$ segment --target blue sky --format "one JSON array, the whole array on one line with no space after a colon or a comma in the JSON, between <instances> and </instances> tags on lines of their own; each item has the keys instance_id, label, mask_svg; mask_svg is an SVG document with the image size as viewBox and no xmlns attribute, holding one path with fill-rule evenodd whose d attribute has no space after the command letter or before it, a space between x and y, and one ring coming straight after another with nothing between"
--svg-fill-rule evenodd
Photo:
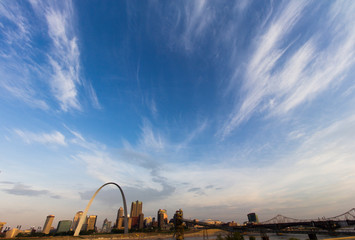
<instances>
[{"instance_id":1,"label":"blue sky","mask_svg":"<svg viewBox=\"0 0 355 240\"><path fill-rule=\"evenodd\" d=\"M155 216L158 208L166 208L169 215L181 207L186 217L244 222L248 212L256 211L262 221L279 214L295 218L332 217L353 208L355 176L355 80L355 5L353 1L75 1L33 1L0 1L0 8L0 208L2 220L10 226L42 226L48 213L55 215L57 220L72 219L76 211L83 210L93 192L106 181L115 181L123 187L128 201L142 200L145 216ZM114 219L118 208L122 205L118 191L109 187L99 194L89 213L99 215L99 223L105 218Z\"/></svg>"}]
</instances>

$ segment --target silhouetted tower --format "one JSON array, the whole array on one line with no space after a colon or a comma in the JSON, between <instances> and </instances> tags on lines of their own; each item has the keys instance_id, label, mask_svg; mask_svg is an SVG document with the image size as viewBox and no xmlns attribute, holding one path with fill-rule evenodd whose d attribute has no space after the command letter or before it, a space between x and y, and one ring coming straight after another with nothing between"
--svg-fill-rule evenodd
<instances>
[{"instance_id":1,"label":"silhouetted tower","mask_svg":"<svg viewBox=\"0 0 355 240\"><path fill-rule=\"evenodd\" d=\"M246 216L248 217L248 221L251 222L258 223L259 222L258 217L255 213L250 213Z\"/></svg>"}]
</instances>

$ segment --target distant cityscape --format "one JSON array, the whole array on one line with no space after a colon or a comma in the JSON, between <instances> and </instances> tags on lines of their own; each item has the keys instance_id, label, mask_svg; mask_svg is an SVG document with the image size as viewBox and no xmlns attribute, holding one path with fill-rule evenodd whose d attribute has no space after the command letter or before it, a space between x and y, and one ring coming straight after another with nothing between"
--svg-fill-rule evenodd
<instances>
[{"instance_id":1,"label":"distant cityscape","mask_svg":"<svg viewBox=\"0 0 355 240\"><path fill-rule=\"evenodd\" d=\"M60 220L56 228L52 225L55 218L55 215L48 215L45 220L43 228L39 227L22 230L20 225L13 228L6 226L6 222L0 222L0 231L1 237L9 238L13 238L20 235L38 235L42 236L47 235L72 235L79 223L80 219L83 215L83 211L78 211L73 218L73 220ZM131 203L131 208L130 215L126 216L128 220L127 224L129 230L138 231L167 231L172 230L174 226L173 219L168 220L167 209L159 209L157 212L157 217L144 217L143 208L143 203L137 200L137 201ZM117 216L115 221L111 221L106 218L103 222L102 226L97 226L97 215L91 215L87 216L80 232L83 234L102 233L123 233L124 225L124 211L123 207L120 207L117 212ZM254 213L247 214L248 222L258 222L258 216ZM207 219L203 223L214 224L223 224L223 221ZM238 224L234 222L229 222L230 227ZM191 227L199 228L199 224L194 224ZM194 219L194 223L198 223L198 219Z\"/></svg>"},{"instance_id":2,"label":"distant cityscape","mask_svg":"<svg viewBox=\"0 0 355 240\"><path fill-rule=\"evenodd\" d=\"M196 230L210 228L218 229L234 233L256 233L260 234L263 240L269 240L267 233L288 234L307 234L310 240L317 240L317 234L336 234L342 236L355 236L354 226L355 224L355 208L334 217L313 219L296 219L278 215L266 221L260 222L256 213L251 213L247 214L248 220L240 225L234 221L226 223L218 220L206 219L208 220L189 219L183 218L183 213L182 209L177 210L172 218L169 220L166 209L158 209L156 217L144 217L143 210L143 203L137 200L131 203L130 214L125 215L126 209L120 207L117 211L117 215L114 221L110 221L106 217L101 226L97 226L97 215L87 215L88 207L84 211L79 211L74 215L73 220L60 220L55 228L53 224L55 217L54 215L48 215L45 219L43 227L33 227L22 231L21 224L13 228L6 226L6 222L0 222L0 237L10 238L21 237L69 236L89 235L96 234L112 234L135 233L142 232L155 234L161 232L172 234L176 239L180 240L184 239L184 229L189 229ZM124 200L124 207L126 205Z\"/></svg>"}]
</instances>

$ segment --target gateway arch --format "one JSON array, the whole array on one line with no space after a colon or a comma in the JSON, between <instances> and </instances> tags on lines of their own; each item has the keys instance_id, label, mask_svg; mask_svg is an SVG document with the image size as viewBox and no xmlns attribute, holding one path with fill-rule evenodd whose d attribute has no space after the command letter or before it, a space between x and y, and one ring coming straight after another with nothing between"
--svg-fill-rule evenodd
<instances>
[{"instance_id":1,"label":"gateway arch","mask_svg":"<svg viewBox=\"0 0 355 240\"><path fill-rule=\"evenodd\" d=\"M84 212L81 217L74 234L74 236L79 236L82 226L86 218L87 214L88 211L94 199L98 193L104 186L112 184L118 187L121 193L123 201L124 209L124 234L127 234L128 232L127 210L127 209L125 196L123 192L123 191L119 185L113 182L108 182L101 186L94 194L90 200Z\"/></svg>"}]
</instances>

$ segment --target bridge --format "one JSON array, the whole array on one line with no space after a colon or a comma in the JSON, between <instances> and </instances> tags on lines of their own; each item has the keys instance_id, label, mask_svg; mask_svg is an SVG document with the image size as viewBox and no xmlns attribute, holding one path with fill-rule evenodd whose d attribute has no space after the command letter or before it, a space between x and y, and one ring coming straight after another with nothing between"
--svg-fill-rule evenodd
<instances>
[{"instance_id":1,"label":"bridge","mask_svg":"<svg viewBox=\"0 0 355 240\"><path fill-rule=\"evenodd\" d=\"M355 225L355 208L354 208L340 215L334 217L328 218L322 217L324 218L312 219L297 219L286 217L281 215L277 215L277 216L269 220L254 225L253 227L276 230L290 229L293 227L299 227L314 228L324 230L331 232L341 228L347 227Z\"/></svg>"},{"instance_id":2,"label":"bridge","mask_svg":"<svg viewBox=\"0 0 355 240\"><path fill-rule=\"evenodd\" d=\"M317 239L316 234L346 235L355 235L355 230L345 230L342 228L350 227L355 225L355 208L354 208L340 215L333 217L329 218L307 219L296 219L278 215L266 221L259 223L249 223L242 225L235 226L231 226L227 224L211 224L203 222L192 220L184 219L184 222L192 224L196 224L208 228L217 228L229 231L231 232L236 231L243 233L244 232L258 232L262 234L263 239L268 239L266 233L275 233L304 234L308 234L310 239Z\"/></svg>"}]
</instances>

